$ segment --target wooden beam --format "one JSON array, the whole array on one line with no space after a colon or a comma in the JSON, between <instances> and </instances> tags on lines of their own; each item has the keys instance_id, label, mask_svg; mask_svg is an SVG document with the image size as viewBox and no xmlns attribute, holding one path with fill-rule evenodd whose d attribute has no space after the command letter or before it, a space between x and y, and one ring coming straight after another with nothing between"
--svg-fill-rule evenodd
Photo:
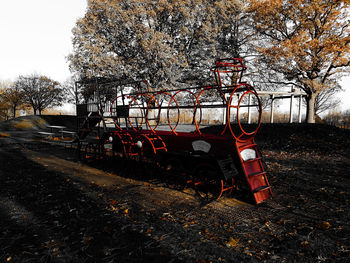
<instances>
[{"instance_id":1,"label":"wooden beam","mask_svg":"<svg viewBox=\"0 0 350 263\"><path fill-rule=\"evenodd\" d=\"M299 105L298 118L298 122L301 123L302 117L302 112L301 114L302 108L302 95L300 95L299 98Z\"/></svg>"},{"instance_id":2,"label":"wooden beam","mask_svg":"<svg viewBox=\"0 0 350 263\"><path fill-rule=\"evenodd\" d=\"M271 104L270 120L270 123L273 123L274 121L274 95L271 95L271 101L272 99Z\"/></svg>"},{"instance_id":3,"label":"wooden beam","mask_svg":"<svg viewBox=\"0 0 350 263\"><path fill-rule=\"evenodd\" d=\"M269 96L273 95L278 96L286 96L290 97L292 95L297 96L301 95L304 96L308 95L305 92L301 91L292 91L288 92L280 91L256 91L259 96Z\"/></svg>"},{"instance_id":4,"label":"wooden beam","mask_svg":"<svg viewBox=\"0 0 350 263\"><path fill-rule=\"evenodd\" d=\"M294 96L293 94L290 98L290 110L289 123L293 123L293 102Z\"/></svg>"}]
</instances>

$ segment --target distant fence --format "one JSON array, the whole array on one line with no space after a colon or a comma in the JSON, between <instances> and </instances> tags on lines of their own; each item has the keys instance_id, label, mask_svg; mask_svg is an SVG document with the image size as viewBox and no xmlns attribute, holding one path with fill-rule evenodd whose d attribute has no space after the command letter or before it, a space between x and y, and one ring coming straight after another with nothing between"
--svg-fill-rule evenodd
<instances>
[{"instance_id":1,"label":"distant fence","mask_svg":"<svg viewBox=\"0 0 350 263\"><path fill-rule=\"evenodd\" d=\"M288 92L278 91L257 91L258 96L260 97L265 96L269 96L271 100L270 113L269 120L270 124L275 122L275 113L274 109L275 105L274 104L275 100L280 99L290 99L290 105L289 109L288 120L285 121L293 124L294 120L294 99L298 98L299 102L298 105L297 122L300 123L302 122L302 115L303 117L302 110L302 98L306 96L306 93L302 91L292 91ZM248 115L248 123L250 123L251 119L250 115L249 117ZM265 115L263 122L268 122Z\"/></svg>"}]
</instances>

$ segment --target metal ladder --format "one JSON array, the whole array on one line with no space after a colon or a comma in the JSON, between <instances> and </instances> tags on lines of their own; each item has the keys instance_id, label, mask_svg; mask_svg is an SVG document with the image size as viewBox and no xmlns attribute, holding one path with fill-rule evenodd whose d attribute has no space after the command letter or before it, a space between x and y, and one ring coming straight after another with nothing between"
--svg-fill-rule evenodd
<instances>
[{"instance_id":1,"label":"metal ladder","mask_svg":"<svg viewBox=\"0 0 350 263\"><path fill-rule=\"evenodd\" d=\"M242 168L247 184L256 204L258 204L267 199L273 196L272 190L267 178L267 174L265 170L262 162L262 158L258 150L253 138L243 141L236 141L235 144Z\"/></svg>"}]
</instances>

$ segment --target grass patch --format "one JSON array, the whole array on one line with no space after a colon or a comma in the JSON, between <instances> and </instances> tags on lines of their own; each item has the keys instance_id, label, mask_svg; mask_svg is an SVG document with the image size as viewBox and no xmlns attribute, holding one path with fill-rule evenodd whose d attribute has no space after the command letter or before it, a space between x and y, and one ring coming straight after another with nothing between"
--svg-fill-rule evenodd
<instances>
[{"instance_id":1,"label":"grass patch","mask_svg":"<svg viewBox=\"0 0 350 263\"><path fill-rule=\"evenodd\" d=\"M44 119L40 118L36 119L33 120L33 125L37 126L41 128L45 128L47 124L47 123Z\"/></svg>"},{"instance_id":2,"label":"grass patch","mask_svg":"<svg viewBox=\"0 0 350 263\"><path fill-rule=\"evenodd\" d=\"M14 128L22 130L27 129L33 128L34 127L33 123L25 119L26 120L22 120L18 122L13 125L14 127Z\"/></svg>"}]
</instances>

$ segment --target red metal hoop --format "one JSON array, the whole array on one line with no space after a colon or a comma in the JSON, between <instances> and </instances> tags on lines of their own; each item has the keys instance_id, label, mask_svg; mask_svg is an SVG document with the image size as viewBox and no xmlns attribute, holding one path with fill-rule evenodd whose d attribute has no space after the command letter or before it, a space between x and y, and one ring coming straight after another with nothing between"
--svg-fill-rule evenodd
<instances>
[{"instance_id":1,"label":"red metal hoop","mask_svg":"<svg viewBox=\"0 0 350 263\"><path fill-rule=\"evenodd\" d=\"M210 70L214 73L217 84L219 87L228 86L234 86L238 85L241 81L242 76L244 71L247 67L243 64L243 60L239 58L228 58L224 59L221 59L216 61L215 66ZM231 83L228 85L223 85L223 74L228 74L228 73L232 74L231 79Z\"/></svg>"},{"instance_id":2,"label":"red metal hoop","mask_svg":"<svg viewBox=\"0 0 350 263\"><path fill-rule=\"evenodd\" d=\"M216 89L220 96L223 100L224 101L223 105L226 105L227 103L227 101L224 94L220 88L216 87L208 86L201 90L197 97L197 101L200 102L200 96L205 92L209 90L211 90ZM196 127L198 133L201 134L201 131L199 130L201 122L200 121ZM199 104L201 115L202 113L202 106L199 102L198 106ZM223 134L224 130L223 132L220 134ZM198 107L197 104L196 107Z\"/></svg>"},{"instance_id":3,"label":"red metal hoop","mask_svg":"<svg viewBox=\"0 0 350 263\"><path fill-rule=\"evenodd\" d=\"M155 133L157 128L158 128L161 117L161 112L163 108L161 106L156 98L159 95L166 95L170 97L171 99L172 95L165 91L162 91L155 93L152 95L150 95L152 99L151 101L150 99L147 105L147 107L148 109L150 105L149 104L153 99L157 105L158 109L158 116L157 118L155 127L152 127L150 123L149 122L148 116L146 116L146 120L149 127L153 133ZM169 124L169 119L168 122Z\"/></svg>"},{"instance_id":4,"label":"red metal hoop","mask_svg":"<svg viewBox=\"0 0 350 263\"><path fill-rule=\"evenodd\" d=\"M245 83L242 83L234 89L235 90L231 93L227 106L227 124L224 128L228 127L230 132L234 138L238 141L245 141L241 138L245 135L245 140L246 140L255 136L260 126L261 122L261 113L262 109L260 100L256 92L253 87ZM242 106L241 105L243 98L246 94L253 94L257 99L259 110L258 122L257 126L253 132L246 132L242 126L239 116L239 110ZM241 134L237 136L234 132L231 126L230 119L231 112L231 108L233 108L237 109L237 122L241 131ZM236 91L244 91L245 89L245 91L241 96L238 102L237 106L231 105L232 99ZM253 107L255 106L250 106Z\"/></svg>"},{"instance_id":5,"label":"red metal hoop","mask_svg":"<svg viewBox=\"0 0 350 263\"><path fill-rule=\"evenodd\" d=\"M141 80L143 81L140 81L137 88L138 88L139 93L141 93L150 92L151 90L149 83L145 80ZM142 84L146 86L146 89L143 89L142 85L141 87Z\"/></svg>"},{"instance_id":6,"label":"red metal hoop","mask_svg":"<svg viewBox=\"0 0 350 263\"><path fill-rule=\"evenodd\" d=\"M240 99L239 102L237 110L237 121L241 130L243 133L244 134L251 137L255 136L260 126L261 122L261 104L258 96L255 90L251 90L244 92ZM247 94L252 94L256 97L258 101L259 111L258 123L257 126L253 132L246 132L242 126L241 123L239 116L239 112L241 101L242 103L243 97Z\"/></svg>"},{"instance_id":7,"label":"red metal hoop","mask_svg":"<svg viewBox=\"0 0 350 263\"><path fill-rule=\"evenodd\" d=\"M118 98L122 97L122 98L124 101L126 97L127 98L131 100L128 105L122 105L128 107L128 110L130 113L131 105L134 101L138 106L135 107L139 108L141 115L141 117L135 117L137 118L141 118L141 125L142 125L144 117L142 110L142 106L141 106L137 103L136 99L128 95L121 95L119 96L118 96L112 101L110 109L111 115L112 117L113 115L113 106L115 102L116 102ZM139 130L133 126L135 125L133 125L129 115L127 118L130 125L133 130L135 131ZM113 116L112 118L114 123L117 129L122 130L122 129L116 121L116 120ZM143 94L141 94L136 95L139 96ZM121 118L125 118L127 117L119 117ZM138 123L137 125L134 126L138 126ZM117 118L118 120L118 115Z\"/></svg>"},{"instance_id":8,"label":"red metal hoop","mask_svg":"<svg viewBox=\"0 0 350 263\"><path fill-rule=\"evenodd\" d=\"M176 135L177 135L176 130L177 127L180 119L180 107L176 99L175 98L179 93L183 92L187 92L194 97L195 101L194 109L195 111L198 104L200 107L200 104L198 100L196 95L194 93L187 89L183 89L178 91L171 97L171 98L168 105L167 115L168 121L169 126L172 132ZM172 101L174 101L176 105L175 107L176 107L178 114L176 124L174 127L171 125L169 113L171 106ZM196 132L197 131L200 133L196 116L194 116L194 120L196 128ZM199 124L201 121L201 117L202 119L201 112L201 107L200 109L200 117Z\"/></svg>"},{"instance_id":9,"label":"red metal hoop","mask_svg":"<svg viewBox=\"0 0 350 263\"><path fill-rule=\"evenodd\" d=\"M160 114L160 110L161 112L160 106L158 102L155 97L155 96L149 94L148 96L152 99L148 100L147 107L147 113L145 117L146 119L147 124L150 129L154 134L155 132L155 131L159 124ZM158 114L158 118L156 120L156 124L153 128L151 124L150 124L148 115L150 108L151 105L149 104L153 101L157 104ZM153 111L153 108L152 109Z\"/></svg>"}]
</instances>

